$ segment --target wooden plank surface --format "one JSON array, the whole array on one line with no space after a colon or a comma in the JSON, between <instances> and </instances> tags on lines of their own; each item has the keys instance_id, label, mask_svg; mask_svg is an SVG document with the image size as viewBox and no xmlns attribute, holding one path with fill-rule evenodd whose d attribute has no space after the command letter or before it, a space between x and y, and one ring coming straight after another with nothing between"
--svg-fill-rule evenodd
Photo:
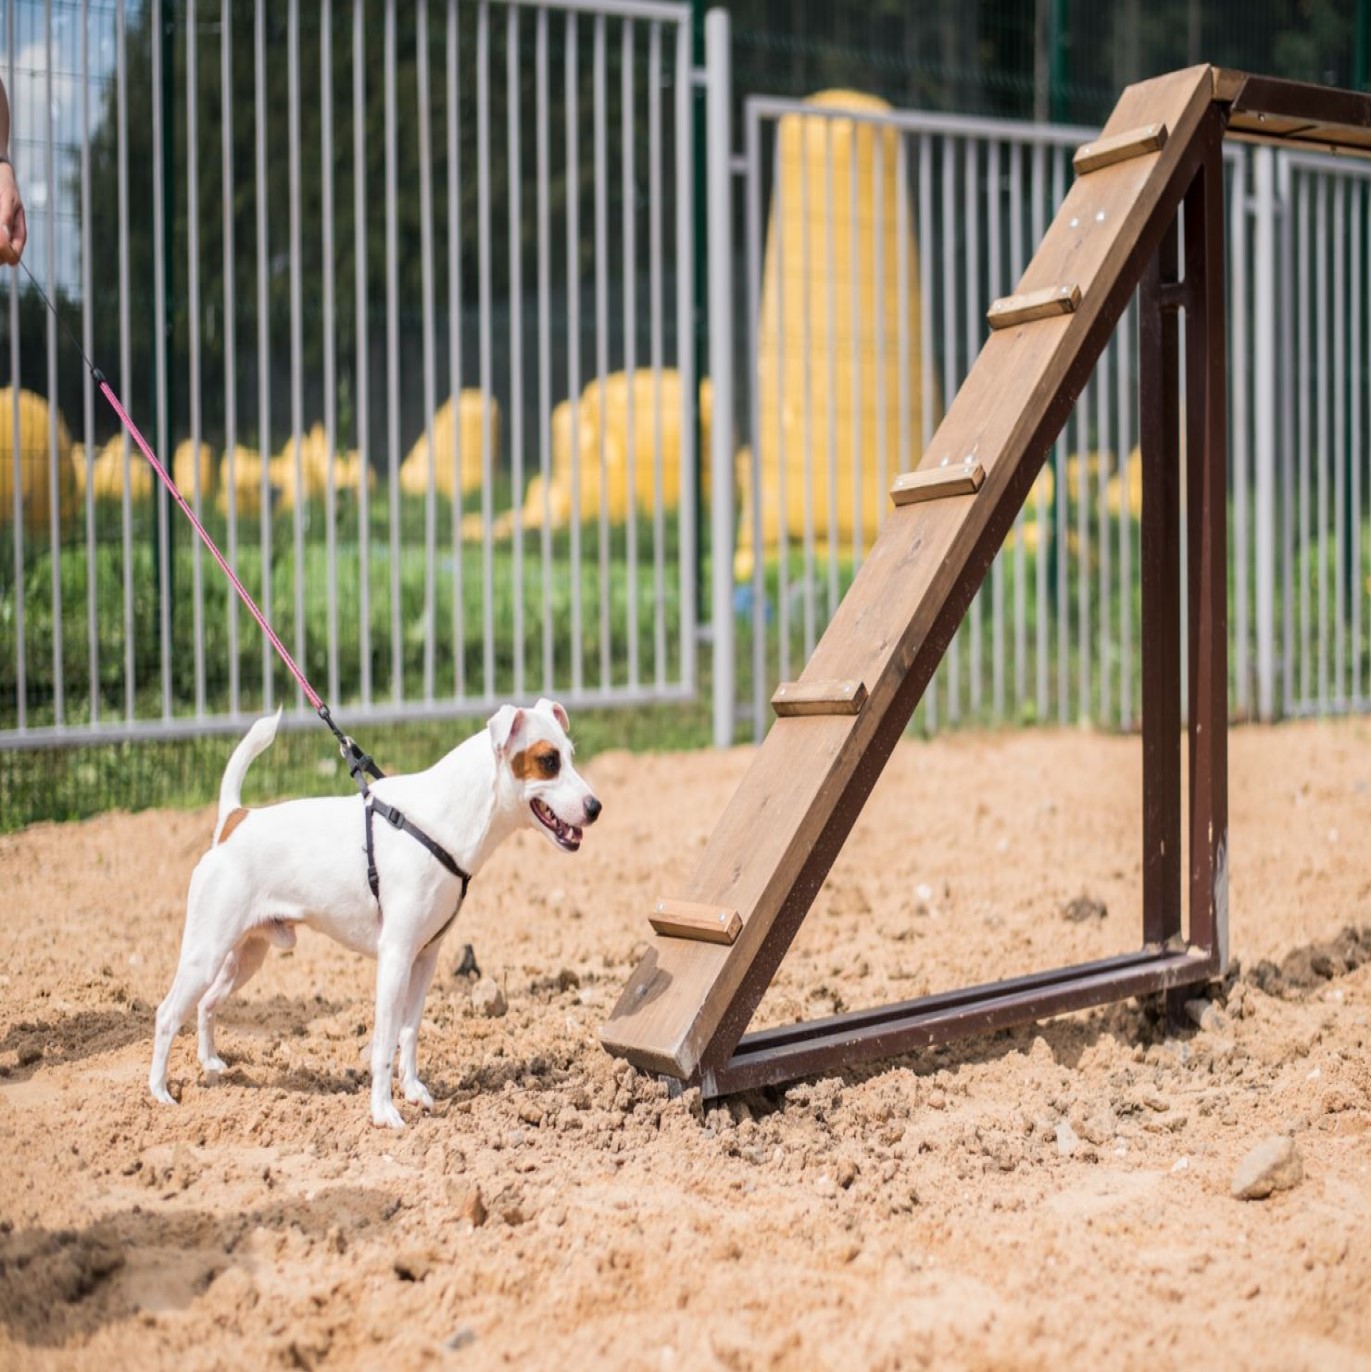
<instances>
[{"instance_id":1,"label":"wooden plank surface","mask_svg":"<svg viewBox=\"0 0 1371 1372\"><path fill-rule=\"evenodd\" d=\"M1165 144L1168 132L1165 123L1153 123L1106 138L1099 138L1079 148L1072 159L1077 176L1086 175L1123 161L1159 151Z\"/></svg>"},{"instance_id":2,"label":"wooden plank surface","mask_svg":"<svg viewBox=\"0 0 1371 1372\"><path fill-rule=\"evenodd\" d=\"M897 506L921 503L939 499L976 493L984 483L985 471L983 464L975 460L904 473L897 476L890 490L892 501Z\"/></svg>"},{"instance_id":3,"label":"wooden plank surface","mask_svg":"<svg viewBox=\"0 0 1371 1372\"><path fill-rule=\"evenodd\" d=\"M1079 286L1074 283L1054 286L998 299L989 308L986 317L992 330L1006 329L1015 326L1074 312L1079 305L1081 292Z\"/></svg>"},{"instance_id":4,"label":"wooden plank surface","mask_svg":"<svg viewBox=\"0 0 1371 1372\"><path fill-rule=\"evenodd\" d=\"M709 943L731 945L742 928L741 917L737 909L678 900L658 899L649 918L652 928L659 934L670 937L697 940Z\"/></svg>"},{"instance_id":5,"label":"wooden plank surface","mask_svg":"<svg viewBox=\"0 0 1371 1372\"><path fill-rule=\"evenodd\" d=\"M850 678L841 680L806 680L782 683L778 686L770 701L777 717L812 716L829 714L851 716L858 714L867 697L867 689L862 681Z\"/></svg>"},{"instance_id":6,"label":"wooden plank surface","mask_svg":"<svg viewBox=\"0 0 1371 1372\"><path fill-rule=\"evenodd\" d=\"M600 1032L604 1046L646 1068L688 1079L725 1019L739 1034L759 996L756 972L779 960L786 940L770 939L773 929L791 934L819 888L810 859L821 844L827 853L840 800L865 797L878 776L890 733L886 718L898 693L908 705L907 681L926 681L947 644L949 606L961 607L993 561L995 538L1010 525L1071 405L1061 385L1086 345L1103 346L1105 304L1121 309L1126 296L1112 285L1140 266L1140 244L1154 241L1198 159L1193 145L1211 106L1210 67L1201 66L1129 87L1103 130L1105 136L1151 122L1166 122L1172 134L1159 156L1122 164L1110 177L1077 180L1018 286L1021 294L1071 280L1085 284L1080 309L1028 329L993 332L934 437L933 450L978 454L986 469L985 491L974 501L944 501L898 508L890 515L805 670L814 678L861 678L871 694L860 716L776 720L703 851L685 894L691 900L728 906L745 913L743 929L732 947L655 937Z\"/></svg>"}]
</instances>

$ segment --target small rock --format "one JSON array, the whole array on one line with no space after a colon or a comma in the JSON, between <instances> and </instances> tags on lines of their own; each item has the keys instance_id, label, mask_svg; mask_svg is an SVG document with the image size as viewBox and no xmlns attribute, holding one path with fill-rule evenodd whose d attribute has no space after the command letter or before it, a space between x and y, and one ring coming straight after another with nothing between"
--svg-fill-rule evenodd
<instances>
[{"instance_id":1,"label":"small rock","mask_svg":"<svg viewBox=\"0 0 1371 1372\"><path fill-rule=\"evenodd\" d=\"M446 1342L446 1348L453 1351L459 1351L475 1343L477 1338L475 1331L470 1326L464 1325L457 1330Z\"/></svg>"},{"instance_id":2,"label":"small rock","mask_svg":"<svg viewBox=\"0 0 1371 1372\"><path fill-rule=\"evenodd\" d=\"M1186 1002L1184 1007L1186 1015L1202 1031L1216 1033L1227 1027L1228 1020L1217 1004L1205 999L1193 999Z\"/></svg>"},{"instance_id":3,"label":"small rock","mask_svg":"<svg viewBox=\"0 0 1371 1372\"><path fill-rule=\"evenodd\" d=\"M1069 1157L1075 1153L1079 1145L1080 1140L1069 1122L1063 1119L1056 1127L1056 1138L1058 1150L1062 1156Z\"/></svg>"},{"instance_id":4,"label":"small rock","mask_svg":"<svg viewBox=\"0 0 1371 1372\"><path fill-rule=\"evenodd\" d=\"M580 988L580 977L573 969L563 968L557 974L557 982L560 990L565 991Z\"/></svg>"},{"instance_id":5,"label":"small rock","mask_svg":"<svg viewBox=\"0 0 1371 1372\"><path fill-rule=\"evenodd\" d=\"M473 1186L468 1192L458 1208L459 1218L469 1220L474 1227L481 1227L487 1220L487 1210L479 1187Z\"/></svg>"},{"instance_id":6,"label":"small rock","mask_svg":"<svg viewBox=\"0 0 1371 1372\"><path fill-rule=\"evenodd\" d=\"M1067 903L1062 912L1062 917L1071 923L1082 923L1093 920L1104 920L1107 916L1107 908L1104 902L1093 897L1082 895Z\"/></svg>"},{"instance_id":7,"label":"small rock","mask_svg":"<svg viewBox=\"0 0 1371 1372\"><path fill-rule=\"evenodd\" d=\"M836 1171L836 1179L839 1185L844 1189L850 1188L857 1177L858 1171L856 1164L850 1159L846 1158L839 1162Z\"/></svg>"},{"instance_id":8,"label":"small rock","mask_svg":"<svg viewBox=\"0 0 1371 1372\"><path fill-rule=\"evenodd\" d=\"M393 1258L393 1268L396 1274L401 1280L415 1282L423 1281L432 1269L434 1260L432 1252L422 1248L414 1248L401 1251Z\"/></svg>"},{"instance_id":9,"label":"small rock","mask_svg":"<svg viewBox=\"0 0 1371 1372\"><path fill-rule=\"evenodd\" d=\"M1233 1176L1231 1190L1233 1197L1241 1199L1264 1199L1277 1190L1291 1189L1302 1180L1303 1170L1300 1155L1292 1138L1278 1135L1266 1138L1249 1152L1237 1167Z\"/></svg>"},{"instance_id":10,"label":"small rock","mask_svg":"<svg viewBox=\"0 0 1371 1372\"><path fill-rule=\"evenodd\" d=\"M536 1127L543 1123L545 1116L544 1110L535 1102L530 1101L519 1104L518 1116L524 1123Z\"/></svg>"},{"instance_id":11,"label":"small rock","mask_svg":"<svg viewBox=\"0 0 1371 1372\"><path fill-rule=\"evenodd\" d=\"M504 994L498 983L487 977L477 982L472 991L471 1002L476 1013L485 1018L496 1018L504 1016L507 1011L507 1002Z\"/></svg>"}]
</instances>

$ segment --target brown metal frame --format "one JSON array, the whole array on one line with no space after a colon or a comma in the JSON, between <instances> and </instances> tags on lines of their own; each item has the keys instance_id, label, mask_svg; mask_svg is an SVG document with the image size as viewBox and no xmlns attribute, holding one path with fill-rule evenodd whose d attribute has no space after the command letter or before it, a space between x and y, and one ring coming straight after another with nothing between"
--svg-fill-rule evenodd
<instances>
[{"instance_id":1,"label":"brown metal frame","mask_svg":"<svg viewBox=\"0 0 1371 1372\"><path fill-rule=\"evenodd\" d=\"M1227 966L1227 750L1226 421L1222 121L1216 109L1204 134L1199 167L1140 282L1140 402L1144 500L1142 520L1143 820L1143 947L1135 953L749 1034L728 1014L704 1051L693 1079L707 1098L737 1092L1139 995L1165 991L1173 1014L1186 988L1211 980ZM1180 367L1178 311L1186 317L1188 494L1190 721L1190 934L1182 938L1181 869L1180 480ZM776 970L757 959L735 1003L751 1014ZM1065 390L1076 395L1096 365L1094 349L1080 359ZM1185 274L1177 272L1183 223Z\"/></svg>"},{"instance_id":2,"label":"brown metal frame","mask_svg":"<svg viewBox=\"0 0 1371 1372\"><path fill-rule=\"evenodd\" d=\"M1136 287L1140 304L1140 405L1144 500L1142 516L1143 822L1143 944L1135 953L783 1027L743 1033L845 839L1031 486L1037 466L1026 464L988 522L966 567L941 604L924 642L866 746L865 762L845 785L686 1079L712 1097L909 1052L929 1045L1159 991L1174 1016L1187 989L1224 973L1228 959L1226 355L1222 141L1230 125L1238 137L1287 138L1371 153L1371 97L1210 69L1213 100L1193 136L1173 186L1139 241L1131 264L1108 286L1106 303L1053 399L1029 451L1045 451L1062 425ZM1188 568L1189 928L1182 932L1181 604L1180 551L1184 532ZM647 955L620 1004L652 994L654 958ZM1181 530L1181 390L1185 390L1187 527ZM1180 375L1180 312L1185 311L1186 375Z\"/></svg>"}]
</instances>

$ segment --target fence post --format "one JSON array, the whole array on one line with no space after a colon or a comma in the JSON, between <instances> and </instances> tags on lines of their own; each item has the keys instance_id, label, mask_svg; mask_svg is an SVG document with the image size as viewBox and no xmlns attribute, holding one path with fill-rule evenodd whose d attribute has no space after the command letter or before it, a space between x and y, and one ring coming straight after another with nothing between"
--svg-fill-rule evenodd
<instances>
[{"instance_id":1,"label":"fence post","mask_svg":"<svg viewBox=\"0 0 1371 1372\"><path fill-rule=\"evenodd\" d=\"M734 388L731 91L730 17L726 9L710 9L705 19L707 237L709 370L712 389L711 455L711 624L713 644L713 736L715 747L730 746L734 739L736 686L732 597L734 538L733 445Z\"/></svg>"},{"instance_id":2,"label":"fence post","mask_svg":"<svg viewBox=\"0 0 1371 1372\"><path fill-rule=\"evenodd\" d=\"M1253 151L1255 199L1253 309L1255 504L1255 558L1258 716L1263 723L1273 720L1275 704L1275 586L1276 348L1276 236L1275 153L1270 147L1258 147Z\"/></svg>"}]
</instances>

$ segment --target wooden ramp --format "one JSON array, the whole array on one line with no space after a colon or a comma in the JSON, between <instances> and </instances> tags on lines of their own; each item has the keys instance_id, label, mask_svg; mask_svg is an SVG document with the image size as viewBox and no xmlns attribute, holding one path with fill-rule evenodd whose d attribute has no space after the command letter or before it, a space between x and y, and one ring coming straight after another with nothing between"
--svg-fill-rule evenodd
<instances>
[{"instance_id":1,"label":"wooden ramp","mask_svg":"<svg viewBox=\"0 0 1371 1372\"><path fill-rule=\"evenodd\" d=\"M1226 966L1227 867L1226 454L1221 143L1230 119L1245 133L1357 148L1371 146L1368 98L1198 66L1127 88L1098 139L1077 152L1077 180L1013 295L989 310L990 335L919 466L893 483L894 509L798 682L782 685L773 701L778 716L683 891L658 893L676 920L662 922L600 1035L606 1048L645 1069L700 1084L707 1097L901 1052L950 1037L1208 979ZM1143 426L1144 946L1134 955L746 1036L745 1029L979 586L1125 306L1141 286L1140 358ZM1181 938L1180 537L1189 540L1190 855L1188 939ZM1181 528L1179 310L1186 311L1187 523ZM1185 273L1180 280L1178 209L1185 202Z\"/></svg>"}]
</instances>

